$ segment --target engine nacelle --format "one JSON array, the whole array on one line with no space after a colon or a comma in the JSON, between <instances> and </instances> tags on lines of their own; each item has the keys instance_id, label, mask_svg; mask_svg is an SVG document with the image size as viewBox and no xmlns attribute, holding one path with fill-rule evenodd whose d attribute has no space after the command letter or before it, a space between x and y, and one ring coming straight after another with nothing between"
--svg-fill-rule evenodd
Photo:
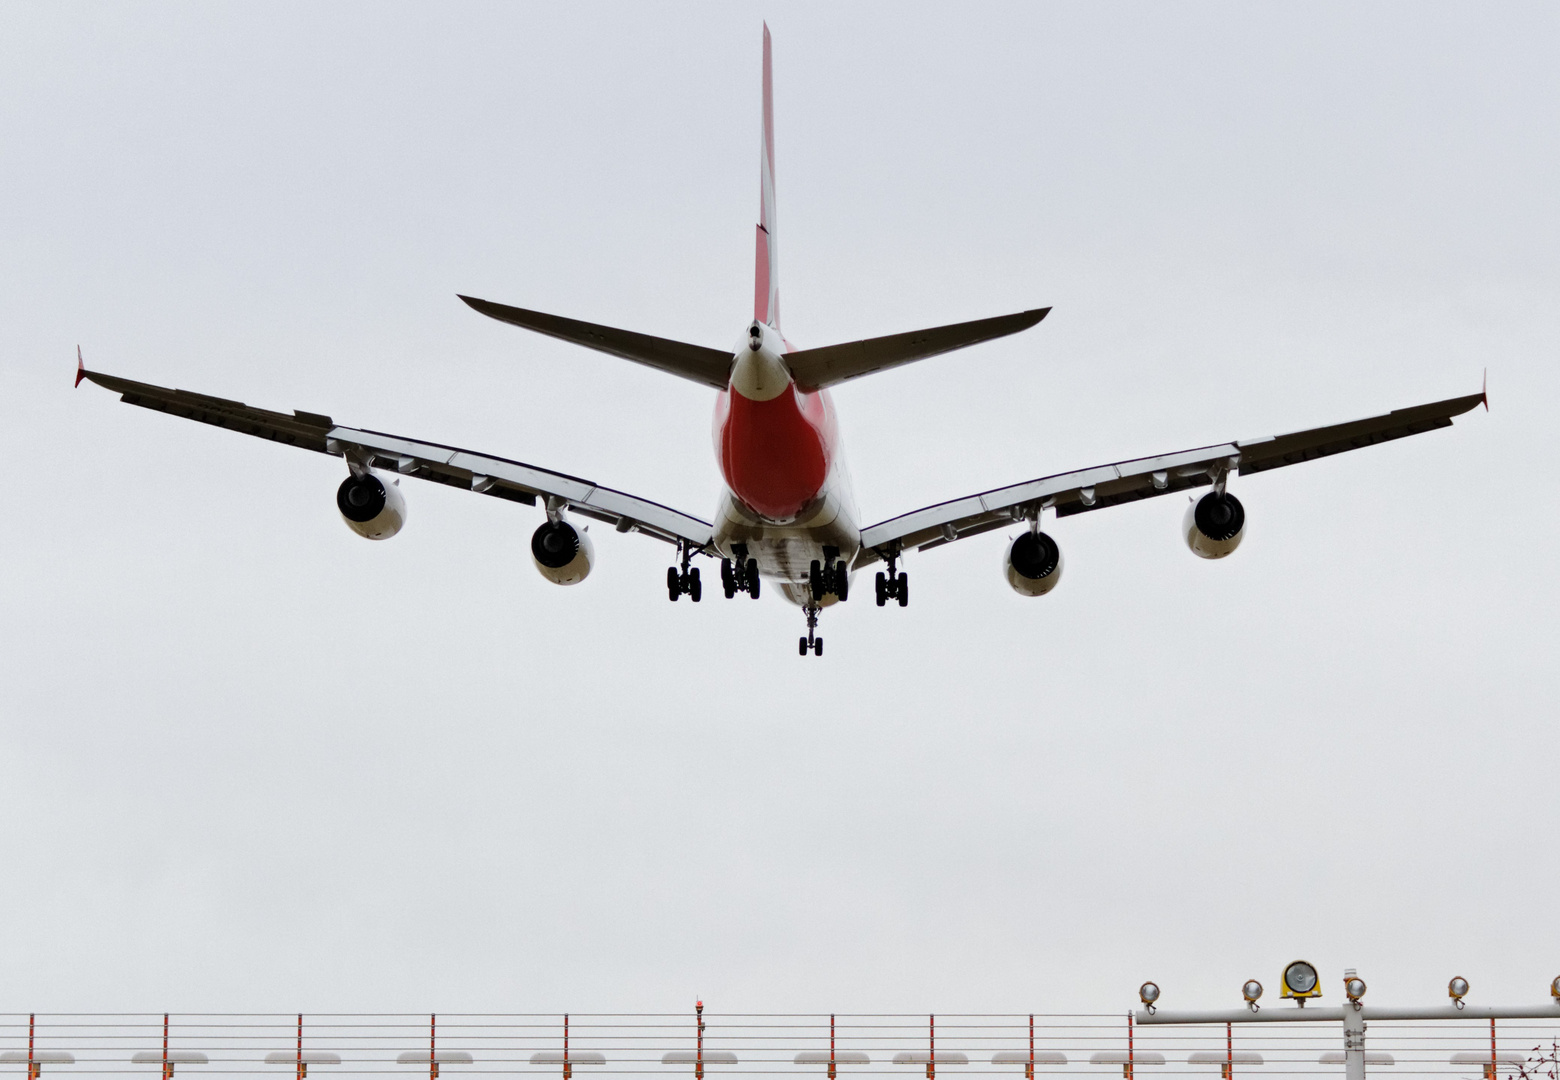
<instances>
[{"instance_id":1,"label":"engine nacelle","mask_svg":"<svg viewBox=\"0 0 1560 1080\"><path fill-rule=\"evenodd\" d=\"M593 567L593 545L587 533L576 528L567 520L544 522L534 533L531 542L532 559L538 570L547 580L560 585L572 585L584 581Z\"/></svg>"},{"instance_id":2,"label":"engine nacelle","mask_svg":"<svg viewBox=\"0 0 1560 1080\"><path fill-rule=\"evenodd\" d=\"M1210 492L1188 508L1183 521L1183 531L1188 547L1198 556L1207 559L1217 559L1227 556L1237 548L1243 538L1245 518L1243 506L1233 494Z\"/></svg>"},{"instance_id":3,"label":"engine nacelle","mask_svg":"<svg viewBox=\"0 0 1560 1080\"><path fill-rule=\"evenodd\" d=\"M403 526L406 518L406 505L400 490L394 483L387 484L370 470L360 476L350 475L337 490L337 504L344 521L357 534L371 540L387 539L397 534Z\"/></svg>"},{"instance_id":4,"label":"engine nacelle","mask_svg":"<svg viewBox=\"0 0 1560 1080\"><path fill-rule=\"evenodd\" d=\"M1008 583L1016 592L1026 596L1041 596L1055 588L1062 576L1063 562L1061 551L1053 538L1043 532L1025 531L1010 543L1004 558L1004 569Z\"/></svg>"}]
</instances>

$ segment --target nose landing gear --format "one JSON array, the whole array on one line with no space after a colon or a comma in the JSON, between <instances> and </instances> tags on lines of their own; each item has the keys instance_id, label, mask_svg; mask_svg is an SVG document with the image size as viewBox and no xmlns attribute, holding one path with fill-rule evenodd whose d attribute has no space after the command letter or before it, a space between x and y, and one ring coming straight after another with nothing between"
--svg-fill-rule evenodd
<instances>
[{"instance_id":1,"label":"nose landing gear","mask_svg":"<svg viewBox=\"0 0 1560 1080\"><path fill-rule=\"evenodd\" d=\"M807 621L807 634L799 639L799 655L806 656L810 652L816 656L821 656L823 649L823 639L815 634L820 610L817 604L809 604L804 609Z\"/></svg>"}]
</instances>

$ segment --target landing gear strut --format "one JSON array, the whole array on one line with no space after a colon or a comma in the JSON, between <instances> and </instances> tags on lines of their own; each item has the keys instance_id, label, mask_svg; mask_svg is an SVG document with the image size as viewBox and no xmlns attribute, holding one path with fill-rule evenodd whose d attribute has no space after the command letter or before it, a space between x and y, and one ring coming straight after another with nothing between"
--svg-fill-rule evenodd
<instances>
[{"instance_id":1,"label":"landing gear strut","mask_svg":"<svg viewBox=\"0 0 1560 1080\"><path fill-rule=\"evenodd\" d=\"M879 607L885 606L889 599L896 599L900 607L908 606L908 579L905 573L896 571L898 552L894 551L886 555L887 571L876 573L876 602Z\"/></svg>"},{"instance_id":2,"label":"landing gear strut","mask_svg":"<svg viewBox=\"0 0 1560 1080\"><path fill-rule=\"evenodd\" d=\"M815 602L804 607L807 621L807 634L799 639L799 655L805 656L810 652L816 656L821 656L823 649L823 639L815 635L820 609Z\"/></svg>"},{"instance_id":3,"label":"landing gear strut","mask_svg":"<svg viewBox=\"0 0 1560 1080\"><path fill-rule=\"evenodd\" d=\"M814 560L810 563L809 576L809 584L812 597L815 602L821 601L825 595L832 594L841 602L848 600L849 580L849 571L845 563L839 559L839 548L827 546L823 549L824 561Z\"/></svg>"},{"instance_id":4,"label":"landing gear strut","mask_svg":"<svg viewBox=\"0 0 1560 1080\"><path fill-rule=\"evenodd\" d=\"M669 599L674 602L682 595L688 595L693 602L700 602L702 595L699 569L689 567L692 551L685 542L679 541L678 546L680 567L670 567L667 572L667 584Z\"/></svg>"},{"instance_id":5,"label":"landing gear strut","mask_svg":"<svg viewBox=\"0 0 1560 1080\"><path fill-rule=\"evenodd\" d=\"M756 600L760 594L760 581L756 560L748 557L746 544L738 544L733 546L734 559L722 558L721 573L723 590L726 598L731 599L737 592L744 592Z\"/></svg>"}]
</instances>

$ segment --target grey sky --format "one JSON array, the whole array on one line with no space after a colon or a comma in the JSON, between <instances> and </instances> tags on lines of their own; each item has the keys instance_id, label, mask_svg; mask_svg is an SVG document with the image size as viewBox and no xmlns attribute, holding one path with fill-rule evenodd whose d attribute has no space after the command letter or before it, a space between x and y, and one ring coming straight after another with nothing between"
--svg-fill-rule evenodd
<instances>
[{"instance_id":1,"label":"grey sky","mask_svg":"<svg viewBox=\"0 0 1560 1080\"><path fill-rule=\"evenodd\" d=\"M0 445L8 463L0 525L0 952L6 1008L674 1009L700 995L724 1009L1125 1009L1148 976L1178 1005L1235 1003L1240 981L1309 957L1329 989L1354 964L1383 1001L1435 1001L1456 972L1485 1000L1537 1000L1560 967L1554 912L1559 482L1556 478L1560 18L1554 5L327 5L5 5L0 10ZM607 532L585 586L552 588L528 564L536 512L408 480L409 526L390 543L364 543L336 518L340 462L123 406L97 387L68 388L77 342L98 370L533 461L710 516L719 490L706 389L477 317L456 291L716 346L734 343L751 309L761 17L774 31L782 310L788 337L806 346L1055 304L1035 331L847 385L836 396L865 520L1062 469L1311 426L1476 391L1487 365L1493 411L1419 438L1239 481L1250 535L1231 560L1203 564L1177 538L1184 502L1167 498L1059 523L1067 579L1046 599L1017 598L1000 579L1001 532L913 558L908 611L858 601L826 612L822 661L795 656L802 615L784 602L667 604L664 546Z\"/></svg>"}]
</instances>

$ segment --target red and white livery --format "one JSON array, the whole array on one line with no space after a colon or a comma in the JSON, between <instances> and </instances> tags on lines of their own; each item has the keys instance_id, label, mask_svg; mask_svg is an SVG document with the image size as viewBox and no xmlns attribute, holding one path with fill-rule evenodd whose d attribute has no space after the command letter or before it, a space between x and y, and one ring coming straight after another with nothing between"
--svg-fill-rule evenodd
<instances>
[{"instance_id":1,"label":"red and white livery","mask_svg":"<svg viewBox=\"0 0 1560 1080\"><path fill-rule=\"evenodd\" d=\"M718 559L723 595L758 597L767 578L806 613L807 633L797 644L800 654L822 655L822 638L815 633L820 610L849 597L854 573L875 564L875 602L908 605L908 579L902 557L997 528L1013 529L1002 568L1010 587L1025 596L1045 595L1057 585L1064 567L1059 544L1040 527L1046 511L1059 518L1174 492L1209 489L1189 505L1180 528L1191 551L1207 559L1234 552L1244 535L1245 509L1228 487L1230 479L1450 425L1453 418L1487 401L1483 392L1360 420L1270 438L1235 441L1056 474L929 506L864 528L860 525L841 451L839 420L828 388L851 379L1028 329L1045 317L1049 308L819 348L798 349L785 339L780 322L771 41L767 25L763 33L759 219L756 228L753 317L730 352L462 296L467 305L495 319L627 359L709 386L716 392L713 431L716 457L727 487L712 522L586 480L509 459L342 425L320 414L273 412L222 399L87 371L78 356L77 384L84 378L120 393L126 402L341 457L350 472L337 491L337 506L348 527L370 540L392 537L407 519L398 477L410 475L541 508L547 516L531 537L532 561L546 579L565 586L586 580L596 554L580 518L609 523L620 533L641 533L675 545L679 556L665 579L670 600L703 598L698 558Z\"/></svg>"}]
</instances>

